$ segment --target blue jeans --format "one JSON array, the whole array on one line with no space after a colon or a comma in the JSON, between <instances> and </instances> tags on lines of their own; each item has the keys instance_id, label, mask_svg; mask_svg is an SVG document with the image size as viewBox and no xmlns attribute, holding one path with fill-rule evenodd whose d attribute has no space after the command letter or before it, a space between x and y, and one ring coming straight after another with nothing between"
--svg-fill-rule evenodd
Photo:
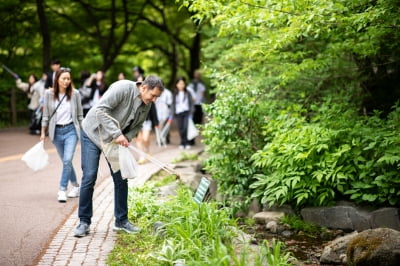
<instances>
[{"instance_id":1,"label":"blue jeans","mask_svg":"<svg viewBox=\"0 0 400 266\"><path fill-rule=\"evenodd\" d=\"M62 173L60 182L59 189L65 191L67 190L68 182L69 180L74 186L78 185L75 172L73 166L72 161L78 140L78 138L73 122L69 125L64 127L56 127L53 142L62 161L63 165Z\"/></svg>"},{"instance_id":2,"label":"blue jeans","mask_svg":"<svg viewBox=\"0 0 400 266\"><path fill-rule=\"evenodd\" d=\"M93 197L94 187L96 182L101 151L87 136L83 130L81 130L81 148L82 156L81 154L83 176L81 183L78 214L80 221L89 224L91 223L91 218L93 215ZM127 203L128 195L128 181L123 179L122 178L120 171L113 173L109 165L114 184L114 214L116 219L116 223L125 223L128 219L128 207Z\"/></svg>"}]
</instances>

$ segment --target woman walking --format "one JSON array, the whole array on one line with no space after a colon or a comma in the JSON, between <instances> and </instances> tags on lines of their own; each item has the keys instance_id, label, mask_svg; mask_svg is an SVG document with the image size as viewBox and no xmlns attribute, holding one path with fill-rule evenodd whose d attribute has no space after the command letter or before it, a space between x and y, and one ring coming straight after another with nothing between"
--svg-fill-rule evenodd
<instances>
[{"instance_id":1,"label":"woman walking","mask_svg":"<svg viewBox=\"0 0 400 266\"><path fill-rule=\"evenodd\" d=\"M43 95L40 95L40 91L37 89L39 85L37 85L37 78L34 74L30 74L27 83L23 82L22 81L19 77L16 80L16 86L23 91L27 93L27 95L30 100L28 107L30 115L31 122L29 127L30 131L30 134L40 134L40 124L38 129L34 127L33 127L35 119L35 113L40 104L40 97Z\"/></svg>"},{"instance_id":2,"label":"woman walking","mask_svg":"<svg viewBox=\"0 0 400 266\"><path fill-rule=\"evenodd\" d=\"M90 108L96 106L103 94L107 91L108 87L105 81L105 74L103 71L99 70L98 71L90 76L85 83L86 86L91 88L90 101Z\"/></svg>"},{"instance_id":3,"label":"woman walking","mask_svg":"<svg viewBox=\"0 0 400 266\"><path fill-rule=\"evenodd\" d=\"M184 77L179 77L176 82L176 86L173 97L173 104L172 106L174 115L177 119L180 137L180 144L179 149L190 149L191 147L189 140L187 138L188 121L193 114L194 107L193 106L193 102L191 94L187 91L186 86L186 81Z\"/></svg>"},{"instance_id":4,"label":"woman walking","mask_svg":"<svg viewBox=\"0 0 400 266\"><path fill-rule=\"evenodd\" d=\"M67 193L68 182L71 182L72 188L68 194L68 197L79 197L79 186L73 166L72 161L73 157L79 137L80 131L80 125L83 118L83 114L80 96L78 90L74 89L72 81L71 72L70 68L60 68L56 73L54 83L54 88L46 91L44 102L44 109L42 121L41 140L46 140L46 129L48 128L48 134L51 140L56 147L58 153L62 161L63 165L58 194L58 202L67 202Z\"/></svg>"}]
</instances>

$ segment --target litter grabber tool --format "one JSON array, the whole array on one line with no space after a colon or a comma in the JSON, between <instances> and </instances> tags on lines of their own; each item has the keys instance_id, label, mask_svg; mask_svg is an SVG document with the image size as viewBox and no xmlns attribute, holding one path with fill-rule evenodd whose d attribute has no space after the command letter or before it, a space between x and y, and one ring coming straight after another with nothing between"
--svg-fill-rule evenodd
<instances>
[{"instance_id":1,"label":"litter grabber tool","mask_svg":"<svg viewBox=\"0 0 400 266\"><path fill-rule=\"evenodd\" d=\"M148 160L162 169L168 173L174 175L178 177L176 178L180 178L179 174L172 168L163 162L162 162L154 157L142 151L131 144L127 147L129 148L133 151L138 153L141 156Z\"/></svg>"},{"instance_id":2,"label":"litter grabber tool","mask_svg":"<svg viewBox=\"0 0 400 266\"><path fill-rule=\"evenodd\" d=\"M5 65L3 64L2 63L2 67L16 79L20 78L19 77L18 75Z\"/></svg>"}]
</instances>

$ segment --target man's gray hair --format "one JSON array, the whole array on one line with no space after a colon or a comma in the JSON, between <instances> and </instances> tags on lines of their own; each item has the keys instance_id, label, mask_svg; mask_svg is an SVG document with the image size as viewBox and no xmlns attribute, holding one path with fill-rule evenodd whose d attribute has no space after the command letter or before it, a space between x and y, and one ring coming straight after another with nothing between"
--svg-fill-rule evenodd
<instances>
[{"instance_id":1,"label":"man's gray hair","mask_svg":"<svg viewBox=\"0 0 400 266\"><path fill-rule=\"evenodd\" d=\"M142 84L143 85L147 85L149 90L155 89L153 88L158 87L160 91L163 91L164 87L162 80L158 76L152 75L150 75L146 77Z\"/></svg>"}]
</instances>

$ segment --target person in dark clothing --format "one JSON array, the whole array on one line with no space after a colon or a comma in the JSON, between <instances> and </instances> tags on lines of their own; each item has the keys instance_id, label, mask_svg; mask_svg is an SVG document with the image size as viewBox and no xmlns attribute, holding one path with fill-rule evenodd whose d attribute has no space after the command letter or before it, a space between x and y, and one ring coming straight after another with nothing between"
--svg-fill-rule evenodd
<instances>
[{"instance_id":1,"label":"person in dark clothing","mask_svg":"<svg viewBox=\"0 0 400 266\"><path fill-rule=\"evenodd\" d=\"M51 63L51 71L48 73L45 85L45 89L52 88L54 87L53 81L55 80L55 75L57 71L61 68L61 64L60 60L56 59L53 59Z\"/></svg>"},{"instance_id":2,"label":"person in dark clothing","mask_svg":"<svg viewBox=\"0 0 400 266\"><path fill-rule=\"evenodd\" d=\"M193 120L194 124L198 124L198 125L203 123L203 118L204 114L203 110L202 105L204 102L206 87L204 83L201 78L201 74L199 70L195 70L193 78L187 88L188 90L191 94L193 98L194 106ZM195 145L195 139L193 139L189 141L191 145Z\"/></svg>"},{"instance_id":3,"label":"person in dark clothing","mask_svg":"<svg viewBox=\"0 0 400 266\"><path fill-rule=\"evenodd\" d=\"M104 72L100 70L93 74L92 74L85 84L86 84L86 86L91 88L91 92L89 96L90 102L89 100L90 106L90 108L96 106L100 99L106 91L107 91L108 87L105 81Z\"/></svg>"},{"instance_id":4,"label":"person in dark clothing","mask_svg":"<svg viewBox=\"0 0 400 266\"><path fill-rule=\"evenodd\" d=\"M144 75L144 70L139 66L135 66L135 68L134 66L132 70L133 72L133 79L131 80L135 81L138 81L140 78L141 76L143 79Z\"/></svg>"},{"instance_id":5,"label":"person in dark clothing","mask_svg":"<svg viewBox=\"0 0 400 266\"><path fill-rule=\"evenodd\" d=\"M80 83L79 92L81 96L81 101L83 109L83 116L85 117L88 112L89 111L91 106L90 105L92 90L90 87L86 86L91 75L89 71L85 70L84 69L81 73L80 78Z\"/></svg>"},{"instance_id":6,"label":"person in dark clothing","mask_svg":"<svg viewBox=\"0 0 400 266\"><path fill-rule=\"evenodd\" d=\"M206 89L204 82L201 79L201 75L199 70L194 71L194 75L193 79L188 86L188 90L191 92L193 99L194 103L194 107L193 122L196 124L202 124L203 120L203 115L202 105L204 102L204 97Z\"/></svg>"},{"instance_id":7,"label":"person in dark clothing","mask_svg":"<svg viewBox=\"0 0 400 266\"><path fill-rule=\"evenodd\" d=\"M150 136L152 129L158 127L159 125L159 120L158 120L156 107L154 103L152 103L151 106L150 110L146 119L143 123L143 127L142 128L139 132L136 141L137 145L139 149L146 153L150 153ZM139 164L142 164L146 162L145 156L141 156L138 161Z\"/></svg>"}]
</instances>

